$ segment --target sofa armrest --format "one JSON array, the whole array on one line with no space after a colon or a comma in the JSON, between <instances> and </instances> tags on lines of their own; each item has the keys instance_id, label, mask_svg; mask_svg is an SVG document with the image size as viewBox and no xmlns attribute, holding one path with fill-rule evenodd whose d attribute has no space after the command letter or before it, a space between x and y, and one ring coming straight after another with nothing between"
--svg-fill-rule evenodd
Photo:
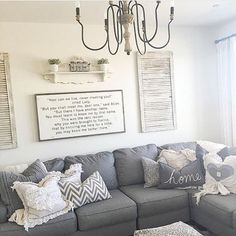
<instances>
[{"instance_id":1,"label":"sofa armrest","mask_svg":"<svg viewBox=\"0 0 236 236\"><path fill-rule=\"evenodd\" d=\"M0 223L4 223L7 222L7 208L1 200L0 198Z\"/></svg>"}]
</instances>

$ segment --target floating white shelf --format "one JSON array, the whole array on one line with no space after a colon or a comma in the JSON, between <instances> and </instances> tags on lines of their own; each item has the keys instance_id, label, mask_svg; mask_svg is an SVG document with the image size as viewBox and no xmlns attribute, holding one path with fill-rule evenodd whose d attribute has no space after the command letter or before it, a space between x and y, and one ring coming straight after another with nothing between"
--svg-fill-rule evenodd
<instances>
[{"instance_id":1,"label":"floating white shelf","mask_svg":"<svg viewBox=\"0 0 236 236\"><path fill-rule=\"evenodd\" d=\"M54 83L73 84L82 84L86 83L103 82L111 77L111 72L107 71L90 71L88 72L48 72L44 74L43 75L44 79L49 80Z\"/></svg>"}]
</instances>

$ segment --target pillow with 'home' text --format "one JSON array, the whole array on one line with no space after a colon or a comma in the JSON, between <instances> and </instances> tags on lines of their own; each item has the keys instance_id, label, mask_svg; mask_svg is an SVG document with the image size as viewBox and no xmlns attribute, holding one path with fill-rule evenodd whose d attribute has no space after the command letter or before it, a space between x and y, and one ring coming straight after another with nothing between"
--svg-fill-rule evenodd
<instances>
[{"instance_id":1,"label":"pillow with 'home' text","mask_svg":"<svg viewBox=\"0 0 236 236\"><path fill-rule=\"evenodd\" d=\"M158 187L159 188L163 189L182 188L187 188L201 186L203 185L205 181L203 173L202 173L200 164L198 160L196 160L183 167L182 169L178 170L172 167L167 164L160 162L159 174L160 176L160 183Z\"/></svg>"}]
</instances>

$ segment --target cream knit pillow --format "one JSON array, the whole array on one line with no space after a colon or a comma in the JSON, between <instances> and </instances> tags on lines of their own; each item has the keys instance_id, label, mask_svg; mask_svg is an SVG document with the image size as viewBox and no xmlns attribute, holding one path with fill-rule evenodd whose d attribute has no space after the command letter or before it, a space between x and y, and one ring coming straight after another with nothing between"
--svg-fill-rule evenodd
<instances>
[{"instance_id":1,"label":"cream knit pillow","mask_svg":"<svg viewBox=\"0 0 236 236\"><path fill-rule=\"evenodd\" d=\"M179 171L180 170L185 166L196 160L196 156L194 151L189 149L185 149L180 151L168 150L164 149L160 154L159 158L164 158L169 166Z\"/></svg>"}]
</instances>

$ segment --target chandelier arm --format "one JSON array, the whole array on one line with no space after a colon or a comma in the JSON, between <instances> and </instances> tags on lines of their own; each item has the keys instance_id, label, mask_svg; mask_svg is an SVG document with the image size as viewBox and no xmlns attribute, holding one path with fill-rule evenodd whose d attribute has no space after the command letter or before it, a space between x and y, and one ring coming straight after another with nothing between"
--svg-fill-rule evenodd
<instances>
[{"instance_id":1,"label":"chandelier arm","mask_svg":"<svg viewBox=\"0 0 236 236\"><path fill-rule=\"evenodd\" d=\"M137 49L140 54L143 55L146 53L146 44L144 41L144 50L142 53L139 47L137 37L137 33L135 23L133 24L134 32L136 47Z\"/></svg>"},{"instance_id":2,"label":"chandelier arm","mask_svg":"<svg viewBox=\"0 0 236 236\"><path fill-rule=\"evenodd\" d=\"M82 42L84 46L88 49L93 51L97 51L102 49L107 45L108 41L108 31L107 34L105 43L100 47L98 48L91 48L90 46L86 45L84 38L84 28L83 24L79 21L77 22L80 24L81 28L81 32Z\"/></svg>"},{"instance_id":3,"label":"chandelier arm","mask_svg":"<svg viewBox=\"0 0 236 236\"><path fill-rule=\"evenodd\" d=\"M144 20L143 24L145 25L143 25L145 37L147 42L148 40L149 42L153 40L157 33L159 26L157 12L158 9L160 4L160 1L157 1L157 5L155 9L155 19L156 25L155 30L153 36L149 39L148 39L146 31L146 18L144 13Z\"/></svg>"},{"instance_id":4,"label":"chandelier arm","mask_svg":"<svg viewBox=\"0 0 236 236\"><path fill-rule=\"evenodd\" d=\"M133 0L130 0L128 4L128 14L131 10L130 5L131 5Z\"/></svg>"},{"instance_id":5,"label":"chandelier arm","mask_svg":"<svg viewBox=\"0 0 236 236\"><path fill-rule=\"evenodd\" d=\"M116 40L117 45L115 50L113 53L110 46L110 42L109 29L109 17L107 17L107 21L108 22L107 25L107 41L109 53L112 55L114 55L118 52L119 48L120 45L118 41ZM109 7L107 10L107 16L109 15Z\"/></svg>"},{"instance_id":6,"label":"chandelier arm","mask_svg":"<svg viewBox=\"0 0 236 236\"><path fill-rule=\"evenodd\" d=\"M119 21L123 12L123 2L121 1L119 1L119 11L116 11L118 12L116 13L120 12L120 14L118 17L118 13L117 16L117 20ZM119 22L118 23L120 26L121 38L120 45L123 41L123 27L121 23Z\"/></svg>"},{"instance_id":7,"label":"chandelier arm","mask_svg":"<svg viewBox=\"0 0 236 236\"><path fill-rule=\"evenodd\" d=\"M170 20L168 24L168 37L167 41L164 45L160 46L156 46L152 45L150 41L147 41L148 45L153 48L156 49L162 49L168 45L170 41L170 26L173 20Z\"/></svg>"},{"instance_id":8,"label":"chandelier arm","mask_svg":"<svg viewBox=\"0 0 236 236\"><path fill-rule=\"evenodd\" d=\"M119 34L118 32L118 34L120 38L119 42L118 40L119 44L121 44L123 40L122 34L123 36L123 29L122 24L119 23L119 20L121 16L121 11L123 10L119 9L117 12L117 17L116 15L117 19L117 28L120 30L117 30L121 33Z\"/></svg>"},{"instance_id":9,"label":"chandelier arm","mask_svg":"<svg viewBox=\"0 0 236 236\"><path fill-rule=\"evenodd\" d=\"M118 12L120 8L119 7L118 5L110 5L108 8L107 15L107 19L109 15L109 11L111 8L113 23L113 29L116 41L118 42L116 43L120 43L120 36L122 39L122 35L119 34L119 23L120 22L116 21L115 16L115 14L113 6L117 7L118 9L118 11L116 12Z\"/></svg>"},{"instance_id":10,"label":"chandelier arm","mask_svg":"<svg viewBox=\"0 0 236 236\"><path fill-rule=\"evenodd\" d=\"M123 11L123 2L120 0L119 3L119 8L122 9L122 13Z\"/></svg>"},{"instance_id":11,"label":"chandelier arm","mask_svg":"<svg viewBox=\"0 0 236 236\"><path fill-rule=\"evenodd\" d=\"M153 36L149 39L148 39L146 31L146 21L145 10L143 6L136 1L135 0L135 4L131 7L132 15L133 13L133 7L136 7L137 22L137 26L139 38L141 41L147 43L152 41L156 35L158 30L158 22L157 11L160 4L160 1L157 2L157 5L155 9L155 13L156 25L155 30ZM144 35L143 39L141 36L140 29L138 22L138 16L139 18L138 11L138 6L140 6L143 12L143 15L144 19L142 23Z\"/></svg>"},{"instance_id":12,"label":"chandelier arm","mask_svg":"<svg viewBox=\"0 0 236 236\"><path fill-rule=\"evenodd\" d=\"M140 32L139 22L138 18L139 18L138 10L138 6L141 6L144 14L145 14L143 6L135 1L134 5L131 7L131 14L135 14L133 12L133 7L136 7L136 17L137 31L135 31L135 33L138 32L139 39L144 43L145 43L145 37L142 38ZM135 23L136 22L132 23L135 24ZM136 30L136 27L135 28Z\"/></svg>"}]
</instances>

